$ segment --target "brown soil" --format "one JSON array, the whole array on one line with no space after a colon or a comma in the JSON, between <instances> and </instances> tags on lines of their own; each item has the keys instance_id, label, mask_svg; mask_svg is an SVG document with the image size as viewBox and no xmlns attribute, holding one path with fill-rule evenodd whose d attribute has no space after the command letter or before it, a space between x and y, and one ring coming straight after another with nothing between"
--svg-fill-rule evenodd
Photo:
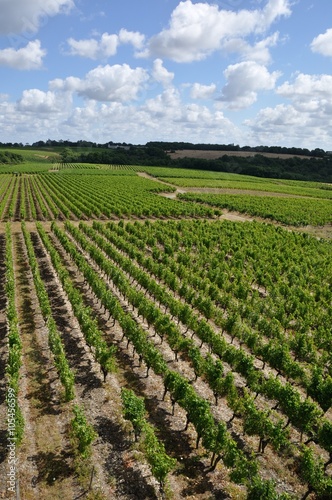
<instances>
[{"instance_id":1,"label":"brown soil","mask_svg":"<svg viewBox=\"0 0 332 500\"><path fill-rule=\"evenodd\" d=\"M259 457L263 477L272 478L278 469L278 476L283 478L282 482L278 481L278 485L284 491L295 493L300 496L306 492L292 473L292 460L285 461L285 457L278 457L269 447L263 456ZM164 358L167 359L170 367L184 375L190 380L195 381L195 376L193 370L185 359L180 356L178 360L174 360L174 355L165 342L161 346L159 337L155 335L153 328L149 328L139 316L137 310L133 309L132 314L137 322L156 339L155 344L162 353ZM257 451L258 441L257 437L244 436L240 419L235 419L230 427L230 432L242 443L241 446ZM228 407L225 401L221 399L216 407L212 406L215 417L219 420L228 421L232 415L232 411ZM199 377L193 384L198 394L214 404L214 399L211 390ZM163 387L157 379L153 384L151 374L151 389L146 385L142 392L146 399L155 398L157 394L162 392ZM127 310L132 310L131 306L121 295L112 282L108 281L109 286L114 294L118 296L122 306ZM264 397L258 397L257 406L261 409L269 409L273 406L272 402L268 402ZM212 491L217 492L218 476L216 472L208 479L212 486ZM230 488L225 469L221 467L218 473L222 473L225 492ZM300 436L296 430L292 428L291 437L292 442L299 442ZM237 386L243 387L246 382L241 376L236 375ZM276 375L276 371L267 367L263 370L267 376L272 374ZM99 271L94 263L82 249L92 268ZM208 351L207 346L201 346L201 352L207 356ZM180 415L174 417L183 421L183 413L180 409ZM191 441L194 443L195 433L191 428ZM241 490L238 490L237 495L231 498L241 498ZM157 423L159 428L163 428L163 424L158 418ZM201 341L194 337L196 344L200 347ZM180 325L183 335L186 329L184 325ZM175 450L173 440L169 450ZM224 334L227 341L231 342L230 336ZM231 368L224 362L226 372ZM192 498L206 498L197 494ZM202 466L207 468L207 463L204 459ZM190 455L194 456L195 452L192 447ZM261 365L261 361L257 360L258 369ZM214 330L219 331L218 327L213 324ZM166 433L163 441L168 442ZM178 491L179 485L172 484ZM133 286L140 288L133 280ZM234 345L240 346L236 341ZM190 331L185 335L190 336ZM181 454L185 455L184 449ZM153 393L148 392L153 389ZM199 460L202 461L202 455Z\"/></svg>"},{"instance_id":2,"label":"brown soil","mask_svg":"<svg viewBox=\"0 0 332 500\"><path fill-rule=\"evenodd\" d=\"M205 150L178 150L174 152L168 152L168 155L173 159L177 159L186 157L190 158L209 159L217 159L225 155L230 156L250 157L259 154L266 157L275 158L288 158L297 157L301 158L310 159L310 157L303 155L283 154L263 152L245 151L227 151Z\"/></svg>"},{"instance_id":3,"label":"brown soil","mask_svg":"<svg viewBox=\"0 0 332 500\"><path fill-rule=\"evenodd\" d=\"M22 355L23 365L21 371L21 377L19 403L23 413L25 422L25 429L24 438L18 453L19 461L19 485L21 497L27 500L41 498L50 500L57 499L67 500L73 498L77 485L73 479L73 472L70 443L66 434L69 415L67 406L61 403L61 395L62 391L47 342L48 334L43 320L34 288L32 276L27 261L22 234L13 235L14 249L13 253L17 286L17 307L20 325L20 333L23 346Z\"/></svg>"},{"instance_id":4,"label":"brown soil","mask_svg":"<svg viewBox=\"0 0 332 500\"><path fill-rule=\"evenodd\" d=\"M88 419L98 433L85 482L91 480L90 498L103 498L121 500L159 499L158 487L138 447L133 445L128 424L124 422L121 414L120 391L123 386L134 389L136 393L144 396L150 420L159 430L159 436L165 444L168 453L178 458L177 470L168 477L174 500L186 497L190 500L231 499L241 500L245 498L244 488L229 481L228 470L220 463L214 472L208 472L209 458L202 447L195 449L196 433L191 425L184 431L186 418L183 410L176 404L174 417L169 397L162 401L163 384L161 378L151 373L146 378L146 369L123 337L121 327L112 320L83 280L82 275L69 259L55 237L51 235L53 245L58 251L75 285L82 292L86 304L90 306L108 342L117 345L118 372L109 376L104 384L99 367L86 343L67 297L54 271L50 260L37 234L35 222L27 222L26 227L31 232L34 247L43 280L47 289L58 328L61 333L70 365L75 372L76 402L83 406ZM11 227L14 238L15 273L17 285L17 302L23 346L23 360L20 402L27 423L24 440L19 452L19 482L21 498L25 500L40 498L47 500L60 499L67 500L84 496L86 487L75 475L72 449L69 438L69 422L72 417L70 406L62 403L61 397L62 391L47 343L47 333L40 312L22 238L20 222L12 222ZM7 348L6 335L4 278L4 241L5 222L0 224L0 475L6 471L5 432L4 371ZM268 445L264 455L257 456L263 477L276 479L279 491L293 492L298 499L307 491L292 472L293 460L276 454ZM159 348L171 368L188 377L198 394L210 401L215 417L227 421L232 415L225 401L221 399L216 407L210 389L202 379L195 380L193 369L181 355L176 362L174 355L165 342ZM229 430L244 449L257 450L258 438L244 436L240 419L235 418ZM117 297L124 309L131 311L134 318L149 334L157 346L161 340L123 297L112 283L108 282L110 288ZM240 214L224 211L222 218L238 221L252 221L253 218ZM270 403L260 396L256 401L260 408L267 408ZM291 435L292 442L300 440L298 432L293 429ZM246 382L237 375L237 384L242 387ZM312 232L318 229L324 232L324 228L301 228ZM50 231L50 222L43 222L44 229ZM97 270L95 264L88 258L90 265ZM269 374L270 370L266 365L265 374ZM180 324L183 335L186 328ZM204 345L201 352L208 353ZM226 372L230 368L225 364Z\"/></svg>"},{"instance_id":5,"label":"brown soil","mask_svg":"<svg viewBox=\"0 0 332 500\"><path fill-rule=\"evenodd\" d=\"M6 309L5 280L5 238L4 234L0 234L0 476L3 480L0 484L0 498L5 498L5 494L4 490L6 486L5 480L8 468L7 461L7 427L6 423L7 415L7 410L5 402L6 392L6 383L5 372L6 362L8 357L7 338Z\"/></svg>"},{"instance_id":6,"label":"brown soil","mask_svg":"<svg viewBox=\"0 0 332 500\"><path fill-rule=\"evenodd\" d=\"M42 276L52 303L56 322L59 330L62 334L68 360L76 375L76 399L84 409L89 422L93 425L98 434L98 438L93 447L92 463L95 470L93 478L92 487L96 495L98 491L106 498L115 498L121 500L140 498L136 496L138 491L142 493L142 498L157 498L155 491L156 485L146 466L134 457L130 435L125 431L126 425L121 417L120 394L122 376L115 375L109 376L105 385L99 366L95 362L91 352L86 343L78 323L73 314L71 306L57 278L37 236L33 235L34 246L41 268ZM85 288L85 292L88 296L88 304L92 307L108 335L112 332L112 343L114 332L118 331L118 337L122 338L122 333L118 326L112 327L113 320L109 321L107 315L101 313L99 301ZM81 276L66 258L66 267L71 272L74 282L80 290L84 289ZM59 249L58 243L53 238L54 246Z\"/></svg>"},{"instance_id":7,"label":"brown soil","mask_svg":"<svg viewBox=\"0 0 332 500\"><path fill-rule=\"evenodd\" d=\"M164 402L160 399L164 389L161 378L157 376L151 370L146 378L146 367L140 363L137 355L132 353L133 349L123 337L122 331L117 322L111 330L112 341L118 344L119 351L118 356L119 370L116 375L120 385L131 388L144 397L146 406L149 412L150 419L156 426L169 454L181 457L180 471L170 475L169 480L174 498L185 498L201 500L209 498L230 498L226 492L229 483L227 470L219 468L214 473L208 473L209 458L204 456L204 450L200 447L196 452L195 447L196 433L190 425L188 431L183 432L186 421L185 412L176 405L174 415L172 415L171 403L168 396ZM165 341L160 348L171 369L183 372L191 381L195 379L194 373L186 361L179 359L175 361L174 354ZM150 327L138 316L138 312L135 308L132 312L136 322L153 337L156 344L160 344L160 339ZM111 282L107 281L110 288L125 310L131 311L132 307ZM206 385L199 380L193 385L200 395L206 397ZM89 291L90 299L88 304L96 309L98 305L93 295ZM96 265L83 251L91 266L97 270ZM242 488L232 485L238 492L240 499ZM229 410L223 416L230 418ZM210 390L209 395L212 403L213 397ZM155 494L147 498L156 498ZM100 318L105 322L105 315ZM120 499L120 491L116 497ZM222 410L218 409L219 417ZM78 274L76 268L75 277Z\"/></svg>"}]
</instances>

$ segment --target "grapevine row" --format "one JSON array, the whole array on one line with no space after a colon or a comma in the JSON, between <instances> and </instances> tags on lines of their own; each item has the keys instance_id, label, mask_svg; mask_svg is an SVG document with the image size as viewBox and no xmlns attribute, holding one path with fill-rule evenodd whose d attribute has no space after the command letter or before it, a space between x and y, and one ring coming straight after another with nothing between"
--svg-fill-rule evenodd
<instances>
[{"instance_id":1,"label":"grapevine row","mask_svg":"<svg viewBox=\"0 0 332 500\"><path fill-rule=\"evenodd\" d=\"M81 330L89 347L93 349L94 356L97 363L99 363L104 376L105 382L107 374L114 371L115 367L115 360L114 358L115 350L114 346L108 346L106 342L103 338L103 333L99 330L97 320L92 314L91 309L85 306L82 296L78 289L74 286L70 277L69 273L62 263L58 253L52 244L41 224L37 223L38 232L46 249L50 256L54 268L60 280L70 302L75 316L80 324Z\"/></svg>"},{"instance_id":2,"label":"grapevine row","mask_svg":"<svg viewBox=\"0 0 332 500\"><path fill-rule=\"evenodd\" d=\"M115 233L120 233L124 230L116 224L108 225L113 231L107 231L107 238L127 253L130 257L135 259L150 272L167 283L173 291L178 293L190 304L196 307L208 318L213 316L215 323L230 333L232 339L237 336L241 343L246 343L258 357L268 362L281 373L297 378L301 377L304 385L312 397L316 399L325 411L330 406L332 398L332 377L322 378L320 367L325 357L321 356L319 364L312 368L311 380L307 378L306 372L302 369L300 364L292 359L287 348L287 339L281 334L277 319L272 317L269 321L258 317L255 312L259 307L259 301L250 314L250 304L246 304L244 311L242 304L237 304L232 297L232 291L223 292L220 296L219 286L225 287L226 283L224 279L222 284L212 282L206 277L197 277L195 271L195 265L189 258L185 261L188 266L191 261L190 273L185 271L183 258L181 254L178 255L178 263L171 259L168 254L161 256L159 250L152 250L154 260L146 257L138 250L132 249L128 243L115 237ZM253 330L253 326L261 328L264 333L272 332L272 339L266 343L258 339L257 333ZM303 350L306 337L299 334L298 340ZM144 238L141 232L141 238L136 241L137 248L142 248ZM249 319L253 321L252 329L248 329L244 322ZM226 319L220 308L221 304L229 313ZM201 289L202 293L195 297L194 289ZM311 354L314 357L315 350L310 342ZM289 340L294 346L294 334ZM100 230L101 226L94 222L94 226ZM243 320L238 316L243 309ZM204 262L199 264L204 270ZM192 288L188 288L187 282L191 284ZM182 280L179 284L179 276ZM211 305L215 302L216 306ZM330 396L326 397L330 392Z\"/></svg>"},{"instance_id":3,"label":"grapevine row","mask_svg":"<svg viewBox=\"0 0 332 500\"><path fill-rule=\"evenodd\" d=\"M128 389L123 388L121 391L121 397L122 401L124 418L128 420L132 423L135 435L135 442L143 432L143 438L142 443L144 452L148 462L150 464L152 473L159 482L161 491L163 492L166 478L168 473L176 466L176 460L167 455L163 443L158 440L155 433L154 427L149 423L145 417L146 412L144 402L142 398L137 397L133 391Z\"/></svg>"},{"instance_id":4,"label":"grapevine row","mask_svg":"<svg viewBox=\"0 0 332 500\"><path fill-rule=\"evenodd\" d=\"M5 261L6 271L6 287L7 305L6 312L8 328L8 359L6 369L8 379L7 400L11 405L14 399L14 407L9 408L14 419L14 431L10 430L10 437L14 439L17 445L22 441L24 430L24 420L22 412L18 403L19 384L20 374L20 369L22 362L22 344L19 331L19 323L16 306L15 280L13 264L12 247L12 239L10 225L8 222L6 225L6 257Z\"/></svg>"},{"instance_id":5,"label":"grapevine row","mask_svg":"<svg viewBox=\"0 0 332 500\"><path fill-rule=\"evenodd\" d=\"M80 228L96 241L99 248L103 248L107 254L138 280L142 286L151 292L159 301L164 303L173 316L177 316L185 324L204 342L208 344L211 350L228 363L237 371L246 378L248 384L256 393L260 392L279 401L282 408L289 416L290 421L301 428L301 432L312 429L316 424L320 411L308 400L302 402L296 390L288 383L284 386L276 379L272 378L265 380L263 374L257 371L253 363L253 357L245 353L242 349L238 349L221 338L206 321L201 319L184 304L172 297L161 287L145 273L135 267L130 259L122 257L108 244L101 238L96 236L92 229L81 223ZM104 235L114 239L114 235L109 231L102 230ZM94 227L102 228L101 223L94 223ZM142 309L144 294L139 301ZM137 259L142 263L143 257ZM307 419L303 418L304 413Z\"/></svg>"},{"instance_id":6,"label":"grapevine row","mask_svg":"<svg viewBox=\"0 0 332 500\"><path fill-rule=\"evenodd\" d=\"M64 349L60 334L57 330L56 324L54 319L52 316L52 309L48 297L45 286L41 278L30 235L27 230L24 222L22 222L22 230L27 250L29 262L32 273L37 296L44 320L48 329L48 335L49 346L54 357L54 361L62 384L65 390L65 400L68 401L74 399L74 375L69 366Z\"/></svg>"},{"instance_id":7,"label":"grapevine row","mask_svg":"<svg viewBox=\"0 0 332 500\"><path fill-rule=\"evenodd\" d=\"M146 296L143 292L130 291L129 282L119 274L119 270L109 262L104 260L99 250L87 243L73 226L67 223L66 227L75 237L83 248L85 248L102 269L112 280L133 306L138 308L138 314L143 316L149 324L153 324L156 331L162 339L166 336L170 346L175 353L181 352L185 357L189 359L194 369L196 377L203 376L213 391L216 401L220 395L228 396L228 402L233 411L242 416L246 420L256 422L256 426L251 426L250 433L259 435L260 439L259 451L264 451L263 443L271 442L275 450L287 446L289 431L283 428L283 421L279 420L276 424L272 423L267 413L257 409L252 399L248 396L242 398L238 396L231 374L226 379L222 379L224 369L220 361L214 362L211 356L204 358L192 340L184 339L179 330L166 314L161 313ZM153 287L153 294L159 299L157 291L158 285L150 280L148 276L137 268L127 259L122 258L101 238L95 235L93 230L81 223L80 228L96 241L99 247L106 251L108 257L112 258L132 276L140 282L150 292ZM181 318L180 304L173 298L172 303L177 305L176 310L172 310L172 305L168 305L173 316L178 314ZM201 330L199 321L193 315L191 323L193 331L197 330L198 334ZM249 427L245 422L244 427L249 431ZM232 345L229 349L237 351Z\"/></svg>"},{"instance_id":8,"label":"grapevine row","mask_svg":"<svg viewBox=\"0 0 332 500\"><path fill-rule=\"evenodd\" d=\"M170 392L172 399L180 405L187 412L187 423L192 422L200 439L202 438L203 447L213 453L214 463L222 459L225 465L232 468L232 479L240 482L246 481L248 477L257 476L257 463L251 456L248 460L233 440L229 435L223 422L215 423L208 402L198 396L188 381L179 374L168 369L167 365L159 352L152 343L148 341L146 333L140 328L131 316L123 311L118 301L97 274L89 265L64 233L53 223L52 229L64 248L69 254L85 277L94 292L115 319L118 320L124 334L134 346L136 351L143 359L148 369L151 367L157 375L163 375L165 390Z\"/></svg>"},{"instance_id":9,"label":"grapevine row","mask_svg":"<svg viewBox=\"0 0 332 500\"><path fill-rule=\"evenodd\" d=\"M321 420L319 424L317 434L312 431L317 425L317 419L321 414L309 400L301 402L294 388L289 384L284 387L275 379L269 379L264 382L263 391L267 396L280 401L283 408L287 413L289 418L287 425L291 421L295 422L302 432L305 430L316 436L311 438L318 443L329 452L331 448L330 442L330 434L331 424L326 420ZM134 272L134 267L131 262L122 258L108 245L99 238L95 236L93 230L85 225L81 224L81 228L93 239L98 243L98 247L103 248L113 258L137 278L141 275L141 282L146 288L150 290L148 276L144 276L139 272ZM255 412L253 407L251 414L247 412L252 404L250 400L245 402L244 406L247 414L244 425L246 432L251 433L255 430L260 429L260 431L266 433L266 426L265 421L268 425L268 420L261 418L263 413ZM266 435L262 438L262 446L266 445ZM282 438L282 430L279 426L280 433L276 439ZM94 223L95 227L101 227L101 223ZM141 305L144 301L144 295L142 295L140 301ZM153 294L156 290L156 283L153 287ZM199 362L198 356L196 357L197 364ZM100 258L97 258L98 262L100 263ZM273 432L271 428L269 432ZM259 389L256 386L255 390Z\"/></svg>"}]
</instances>

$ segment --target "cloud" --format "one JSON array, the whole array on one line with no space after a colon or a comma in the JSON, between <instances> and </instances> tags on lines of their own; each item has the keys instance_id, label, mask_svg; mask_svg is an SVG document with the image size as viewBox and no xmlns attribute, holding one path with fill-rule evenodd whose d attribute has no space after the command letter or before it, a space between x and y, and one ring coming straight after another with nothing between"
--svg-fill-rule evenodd
<instances>
[{"instance_id":1,"label":"cloud","mask_svg":"<svg viewBox=\"0 0 332 500\"><path fill-rule=\"evenodd\" d=\"M55 93L50 91L44 92L38 89L32 89L23 91L22 97L17 104L17 108L20 112L24 112L41 114L45 114L57 112L64 107L63 98L59 98Z\"/></svg>"},{"instance_id":2,"label":"cloud","mask_svg":"<svg viewBox=\"0 0 332 500\"><path fill-rule=\"evenodd\" d=\"M276 89L277 94L289 100L290 104L280 104L273 108L269 107L261 110L254 119L246 121L245 124L250 127L257 142L271 144L271 136L275 143L280 143L292 145L296 144L313 150L318 144L325 149L329 149L330 137L330 130L332 122L332 75L319 75L297 74L293 82L285 82Z\"/></svg>"},{"instance_id":3,"label":"cloud","mask_svg":"<svg viewBox=\"0 0 332 500\"><path fill-rule=\"evenodd\" d=\"M119 33L119 42L122 44L130 44L136 49L142 49L144 45L145 41L145 35L142 34L138 32L132 32L125 29L121 29Z\"/></svg>"},{"instance_id":4,"label":"cloud","mask_svg":"<svg viewBox=\"0 0 332 500\"><path fill-rule=\"evenodd\" d=\"M279 34L280 33L276 32L270 36L266 38L261 40L253 45L251 45L241 38L232 38L225 41L222 45L222 49L227 53L238 53L242 60L250 60L265 65L271 63L271 56L269 48L275 46L279 39Z\"/></svg>"},{"instance_id":5,"label":"cloud","mask_svg":"<svg viewBox=\"0 0 332 500\"><path fill-rule=\"evenodd\" d=\"M98 101L107 101L124 102L134 100L138 98L138 94L142 89L145 83L148 79L148 73L142 68L132 69L128 64L114 65L99 66L87 73L84 79L69 77L64 80L57 79L50 82L50 88L54 90L59 90L75 92L80 96Z\"/></svg>"},{"instance_id":6,"label":"cloud","mask_svg":"<svg viewBox=\"0 0 332 500\"><path fill-rule=\"evenodd\" d=\"M49 16L54 16L58 14L66 12L74 6L74 0L0 0L1 13L0 20L0 35L6 35L26 32L33 33L37 32L42 21L44 25Z\"/></svg>"},{"instance_id":7,"label":"cloud","mask_svg":"<svg viewBox=\"0 0 332 500\"><path fill-rule=\"evenodd\" d=\"M215 93L216 89L216 85L215 84L207 85L203 85L198 83L194 83L192 86L190 96L191 94L191 98L196 99L208 99L212 98Z\"/></svg>"},{"instance_id":8,"label":"cloud","mask_svg":"<svg viewBox=\"0 0 332 500\"><path fill-rule=\"evenodd\" d=\"M272 145L279 144L293 146L296 144L300 147L304 147L310 149L316 148L318 144L323 148L328 149L330 142L330 138L329 129L326 125L326 118L322 115L314 113L300 111L292 105L281 104L273 108L267 108L260 110L255 118L244 122L244 126L250 127L253 143Z\"/></svg>"},{"instance_id":9,"label":"cloud","mask_svg":"<svg viewBox=\"0 0 332 500\"><path fill-rule=\"evenodd\" d=\"M161 83L164 87L168 87L172 82L174 78L174 73L168 71L163 65L163 61L160 59L156 59L153 64L152 76L157 82Z\"/></svg>"},{"instance_id":10,"label":"cloud","mask_svg":"<svg viewBox=\"0 0 332 500\"><path fill-rule=\"evenodd\" d=\"M319 35L315 38L314 39L311 44L311 50L314 52L320 53L322 55L332 57L332 28L328 29L327 29L325 33Z\"/></svg>"},{"instance_id":11,"label":"cloud","mask_svg":"<svg viewBox=\"0 0 332 500\"><path fill-rule=\"evenodd\" d=\"M88 39L76 40L73 38L69 38L67 42L69 46L69 55L71 55L89 58L95 60L109 58L117 53L117 49L120 44L130 44L137 50L141 50L144 44L145 36L137 32L132 32L121 28L119 35L115 34L109 34L106 32L102 34L99 40L92 38Z\"/></svg>"},{"instance_id":12,"label":"cloud","mask_svg":"<svg viewBox=\"0 0 332 500\"><path fill-rule=\"evenodd\" d=\"M179 3L172 13L169 26L149 40L148 49L149 55L173 59L177 62L190 62L204 59L213 52L220 49L223 41L233 38L245 37L253 33L257 34L265 32L279 17L291 15L289 0L269 0L263 9L249 10L244 9L237 12L229 10L219 10L218 6L205 3L199 3L193 4L191 0L187 0Z\"/></svg>"},{"instance_id":13,"label":"cloud","mask_svg":"<svg viewBox=\"0 0 332 500\"><path fill-rule=\"evenodd\" d=\"M172 140L187 141L189 136L192 142L234 142L238 143L243 142L241 131L220 111L196 104L183 102L180 92L173 87L168 88L155 97L144 102L128 102L118 101L100 102L88 99L80 104L76 101L73 105L73 89L79 85L81 79L73 78L69 81L57 80L50 83L50 90L44 92L35 88L25 91L16 103L5 101L0 103L0 124L3 142L11 142L19 130L19 141L33 143L37 139L45 140L49 138L77 140L84 139L99 142L106 142L110 140L110 132L114 141L138 143L143 144L148 141L159 140Z\"/></svg>"},{"instance_id":14,"label":"cloud","mask_svg":"<svg viewBox=\"0 0 332 500\"><path fill-rule=\"evenodd\" d=\"M20 70L30 70L41 69L43 62L43 58L46 54L46 50L41 48L41 44L39 40L35 40L28 43L26 47L16 50L12 48L7 48L0 51L0 66L5 66Z\"/></svg>"},{"instance_id":15,"label":"cloud","mask_svg":"<svg viewBox=\"0 0 332 500\"><path fill-rule=\"evenodd\" d=\"M212 112L205 107L200 107L196 105L186 105L181 102L179 95L174 89L167 89L162 93L141 106L126 105L114 102L97 105L88 101L85 107L75 108L62 125L62 136L80 138L85 137L98 142L105 142L109 140L109 123L112 122L113 140L121 142L144 143L151 140L174 140L174 133L179 141L186 141L189 134L193 142L201 142L202 133L208 133L211 142L217 142L217 138L225 141L229 139L229 134L237 138L241 135L239 131L220 111Z\"/></svg>"},{"instance_id":16,"label":"cloud","mask_svg":"<svg viewBox=\"0 0 332 500\"><path fill-rule=\"evenodd\" d=\"M96 60L97 59L102 59L107 58L116 54L117 50L118 42L118 35L110 35L104 32L99 41L92 39L76 40L70 37L67 41L70 48L69 55L76 55Z\"/></svg>"},{"instance_id":17,"label":"cloud","mask_svg":"<svg viewBox=\"0 0 332 500\"><path fill-rule=\"evenodd\" d=\"M174 88L170 88L165 90L160 94L153 98L147 100L142 107L142 110L146 112L150 119L166 119L172 122L175 120L179 119L180 115L181 101L179 92Z\"/></svg>"},{"instance_id":18,"label":"cloud","mask_svg":"<svg viewBox=\"0 0 332 500\"><path fill-rule=\"evenodd\" d=\"M286 82L276 89L276 93L293 101L294 105L302 109L307 108L312 109L314 102L322 111L327 106L331 106L332 100L332 75L310 75L301 73L297 75L293 83Z\"/></svg>"},{"instance_id":19,"label":"cloud","mask_svg":"<svg viewBox=\"0 0 332 500\"><path fill-rule=\"evenodd\" d=\"M227 80L227 84L223 88L220 100L228 103L228 107L235 109L245 108L253 104L257 98L257 92L263 90L272 90L275 86L276 81L280 74L279 72L275 72L269 73L266 67L253 61L246 61L237 64L231 65L224 71L224 75Z\"/></svg>"},{"instance_id":20,"label":"cloud","mask_svg":"<svg viewBox=\"0 0 332 500\"><path fill-rule=\"evenodd\" d=\"M291 2L288 0L269 0L264 8L260 11L258 11L261 18L262 25L260 30L259 26L256 30L262 32L266 30L271 24L275 22L277 18L283 16L287 17L291 15L291 8L290 10Z\"/></svg>"}]
</instances>

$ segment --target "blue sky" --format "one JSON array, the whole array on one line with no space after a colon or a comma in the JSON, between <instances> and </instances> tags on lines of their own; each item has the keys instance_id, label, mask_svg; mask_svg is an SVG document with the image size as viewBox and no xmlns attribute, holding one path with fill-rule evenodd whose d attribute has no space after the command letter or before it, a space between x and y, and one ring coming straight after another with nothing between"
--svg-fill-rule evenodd
<instances>
[{"instance_id":1,"label":"blue sky","mask_svg":"<svg viewBox=\"0 0 332 500\"><path fill-rule=\"evenodd\" d=\"M218 0L214 1L176 0L89 0L0 0L0 142L15 142L30 143L49 139L90 140L101 143L110 141L140 144L155 140L212 143L234 143L244 145L274 145L332 149L332 0Z\"/></svg>"}]
</instances>

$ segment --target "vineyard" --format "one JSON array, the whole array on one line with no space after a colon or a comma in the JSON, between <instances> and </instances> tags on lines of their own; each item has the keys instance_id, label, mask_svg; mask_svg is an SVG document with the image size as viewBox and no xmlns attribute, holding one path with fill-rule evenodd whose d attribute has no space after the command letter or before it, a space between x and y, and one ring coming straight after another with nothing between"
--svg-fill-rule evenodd
<instances>
[{"instance_id":1,"label":"vineyard","mask_svg":"<svg viewBox=\"0 0 332 500\"><path fill-rule=\"evenodd\" d=\"M17 464L13 489L1 483L0 498L45 499L138 499L323 500L332 498L332 276L331 241L290 230L289 226L332 224L330 191L315 183L280 182L209 173L191 179L187 172L178 178L158 167L137 168L114 166L61 165L54 162L49 170L0 174L0 477L9 475L8 414L13 412L9 436L15 441ZM183 187L197 188L213 182L213 174L218 188L229 188L260 189L275 196L190 192L183 192ZM238 222L223 219L223 208L249 215L252 221Z\"/></svg>"},{"instance_id":2,"label":"vineyard","mask_svg":"<svg viewBox=\"0 0 332 500\"><path fill-rule=\"evenodd\" d=\"M130 216L145 217L212 216L214 212L220 212L207 207L203 207L195 203L181 203L156 196L157 192L176 191L174 187L168 187L148 179L138 177L134 171L120 170L113 169L107 175L99 174L84 175L47 173L38 175L0 175L0 220L4 221L69 219L74 220L95 218L126 217Z\"/></svg>"}]
</instances>

